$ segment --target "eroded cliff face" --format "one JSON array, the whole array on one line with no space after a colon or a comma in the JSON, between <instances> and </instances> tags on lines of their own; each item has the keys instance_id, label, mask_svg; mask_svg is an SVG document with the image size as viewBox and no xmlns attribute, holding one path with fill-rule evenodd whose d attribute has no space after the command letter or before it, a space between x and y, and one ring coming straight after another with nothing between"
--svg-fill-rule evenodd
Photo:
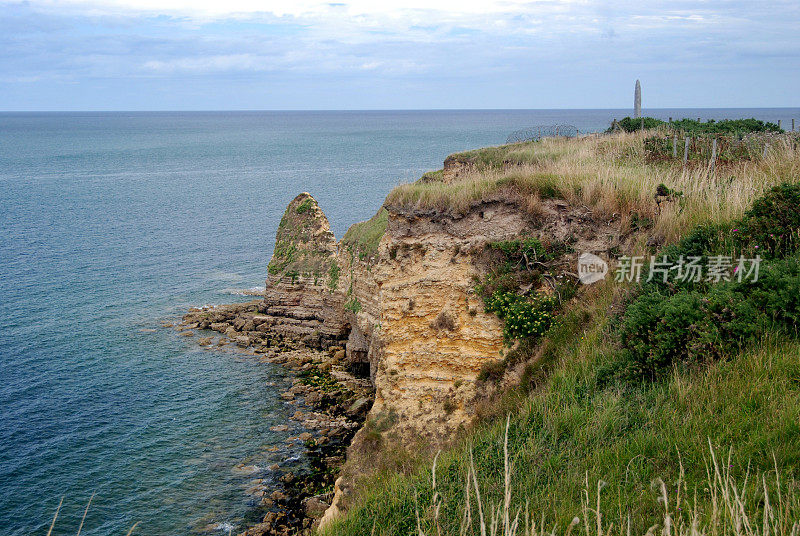
<instances>
[{"instance_id":1,"label":"eroded cliff face","mask_svg":"<svg viewBox=\"0 0 800 536\"><path fill-rule=\"evenodd\" d=\"M486 362L500 358L503 341L500 324L496 316L485 312L480 298L474 291L476 279L483 275L481 260L487 242L511 239L530 227L530 220L511 203L496 201L477 205L464 216L443 215L390 208L389 226L379 249L380 255L373 272L380 294L380 336L373 341L378 359L375 377L376 396L372 417L391 416L396 434L408 440L422 438L434 444L448 440L459 427L468 423L474 414L475 381Z\"/></svg>"},{"instance_id":2,"label":"eroded cliff face","mask_svg":"<svg viewBox=\"0 0 800 536\"><path fill-rule=\"evenodd\" d=\"M369 359L376 393L370 420L392 423L390 434L409 444L420 439L433 446L448 442L460 427L468 425L474 417L478 399L477 378L485 364L502 358L504 347L501 323L494 314L485 312L483 300L475 291L477 281L485 275L489 243L533 235L547 241L568 242L573 252L563 259L566 268L574 270L573 259L581 252L608 253L623 242L618 220L600 221L585 207L573 207L560 200L545 200L532 212L528 206L522 207L511 198L500 196L474 205L464 214L417 210L388 206L388 226L379 246L377 256L365 262L350 262L353 294L367 304L353 322L367 338Z\"/></svg>"},{"instance_id":3,"label":"eroded cliff face","mask_svg":"<svg viewBox=\"0 0 800 536\"><path fill-rule=\"evenodd\" d=\"M375 431L396 445L440 445L450 440L461 427L470 426L481 395L477 380L483 366L501 358L504 345L501 323L495 315L485 312L481 297L475 292L476 281L486 274L488 243L530 236L570 243L577 252L607 253L621 243L618 221L598 221L589 210L557 200L545 200L532 210L529 204L521 206L511 194L501 194L471 206L466 212L427 211L388 206L388 224L376 251L366 254L355 244L336 243L324 214L309 194L300 194L288 207L278 233L263 305L259 308L275 332L315 346L343 345L343 365L374 384L375 398L364 429L357 433L350 448L344 477L337 481L334 501L322 521L323 525L347 508L354 475L370 469L360 458L368 448L375 449Z\"/></svg>"}]
</instances>

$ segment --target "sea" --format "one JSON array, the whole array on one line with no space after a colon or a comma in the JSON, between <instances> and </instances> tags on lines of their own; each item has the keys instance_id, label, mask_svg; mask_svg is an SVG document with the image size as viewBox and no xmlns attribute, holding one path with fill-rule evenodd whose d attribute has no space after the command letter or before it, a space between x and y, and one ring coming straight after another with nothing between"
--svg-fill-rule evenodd
<instances>
[{"instance_id":1,"label":"sea","mask_svg":"<svg viewBox=\"0 0 800 536\"><path fill-rule=\"evenodd\" d=\"M63 501L52 535L75 534L88 501L93 497L81 534L88 536L124 534L138 521L137 534L155 536L228 533L256 520L258 499L245 493L255 479L274 480L270 466L302 464L302 445L285 441L302 430L289 418L296 408L276 395L291 384L291 373L233 350L206 349L163 324L175 323L189 307L250 300L245 291L263 288L278 223L288 202L301 191L312 192L329 218L335 235L340 238L351 224L372 217L392 188L442 166L443 159L453 152L504 143L510 132L542 125L568 124L584 132L602 131L630 110L482 110L474 111L381 111L0 113L0 532L7 536L46 535L59 503ZM755 118L789 124L792 118L800 119L800 109L756 109L645 110L645 114L663 118ZM277 424L289 424L288 432L270 431Z\"/></svg>"}]
</instances>

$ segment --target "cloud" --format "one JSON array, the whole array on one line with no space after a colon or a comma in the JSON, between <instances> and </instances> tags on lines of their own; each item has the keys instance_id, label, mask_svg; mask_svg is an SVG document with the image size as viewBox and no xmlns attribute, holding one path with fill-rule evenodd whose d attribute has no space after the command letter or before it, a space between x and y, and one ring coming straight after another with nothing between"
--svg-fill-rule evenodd
<instances>
[{"instance_id":1,"label":"cloud","mask_svg":"<svg viewBox=\"0 0 800 536\"><path fill-rule=\"evenodd\" d=\"M456 91L490 93L493 89L516 93L543 91L547 81L569 79L576 84L613 85L618 77L632 78L677 73L725 72L732 78L757 79L759 71L789 71L800 58L800 38L795 30L800 20L800 3L780 0L762 4L737 0L606 1L510 0L412 0L321 2L314 1L186 0L0 0L0 70L6 83L34 85L57 80L81 81L89 89L98 80L151 80L178 81L206 77L209 81L244 78L264 84L290 85L299 76L311 87L350 83L362 88L381 83L397 88L399 80L416 88L437 87L444 99ZM673 75L675 88L681 80Z\"/></svg>"},{"instance_id":2,"label":"cloud","mask_svg":"<svg viewBox=\"0 0 800 536\"><path fill-rule=\"evenodd\" d=\"M259 58L250 54L237 54L233 55L218 55L190 58L182 58L167 60L152 60L145 62L143 66L144 70L162 74L167 74L179 72L186 73L209 73L240 70L267 70L268 62L265 58Z\"/></svg>"},{"instance_id":3,"label":"cloud","mask_svg":"<svg viewBox=\"0 0 800 536\"><path fill-rule=\"evenodd\" d=\"M213 0L30 0L30 5L46 10L60 10L64 12L112 15L123 15L135 12L149 14L158 13L203 18L233 17L256 14L266 14L282 17L321 17L340 12L354 18L359 16L399 18L413 12L428 13L445 13L452 17L498 13L517 13L523 11L540 11L546 9L562 9L566 6L586 4L585 2L566 0L557 1L545 0L487 0L483 1L435 0L385 0L381 2L366 0L355 0L339 3L309 0L294 0L290 3L283 0L229 0L225 2ZM3 3L14 3L10 0L3 0Z\"/></svg>"}]
</instances>

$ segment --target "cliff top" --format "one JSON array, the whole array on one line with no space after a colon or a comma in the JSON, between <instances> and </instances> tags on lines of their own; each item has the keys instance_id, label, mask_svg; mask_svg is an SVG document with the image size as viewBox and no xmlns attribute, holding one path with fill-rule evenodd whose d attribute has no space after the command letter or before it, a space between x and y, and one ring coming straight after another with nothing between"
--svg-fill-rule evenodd
<instances>
[{"instance_id":1,"label":"cliff top","mask_svg":"<svg viewBox=\"0 0 800 536\"><path fill-rule=\"evenodd\" d=\"M697 221L726 221L740 216L751 202L771 186L792 180L800 174L800 156L792 147L797 134L773 135L739 140L719 139L716 151L717 159L715 167L711 167L712 139L696 139L691 142L687 164L683 162L683 139L673 146L673 136L653 130L572 138L546 138L536 142L525 142L458 153L447 157L443 170L427 173L417 182L396 187L387 197L386 206L397 209L433 209L461 214L480 201L499 198L515 201L534 215L540 212L541 200L553 198L563 199L574 206L586 206L595 216L612 218L615 214L653 220L658 239L669 242L682 235ZM682 194L679 207L665 210L656 194L658 190Z\"/></svg>"}]
</instances>

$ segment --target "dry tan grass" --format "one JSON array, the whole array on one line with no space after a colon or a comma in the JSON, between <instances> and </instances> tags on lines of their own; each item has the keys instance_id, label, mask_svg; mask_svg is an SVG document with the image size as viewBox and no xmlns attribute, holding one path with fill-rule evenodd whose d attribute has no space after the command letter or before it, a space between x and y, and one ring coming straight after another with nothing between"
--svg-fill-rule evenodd
<instances>
[{"instance_id":1,"label":"dry tan grass","mask_svg":"<svg viewBox=\"0 0 800 536\"><path fill-rule=\"evenodd\" d=\"M476 167L453 182L420 182L398 186L387 197L387 205L421 209L434 208L462 213L478 201L500 197L513 198L534 212L540 198L560 197L575 205L585 205L601 218L626 217L633 213L654 220L654 236L671 242L697 223L726 221L740 216L756 197L773 185L800 179L800 154L786 138L772 145L765 158L716 166L713 172L710 166L693 164L687 167L674 163L649 164L645 160L643 139L652 133L637 132L569 139L547 139L537 142L488 149L481 159L481 151L466 152L467 158L477 162ZM678 202L657 204L655 198L656 187L662 183L671 189L684 193Z\"/></svg>"}]
</instances>

